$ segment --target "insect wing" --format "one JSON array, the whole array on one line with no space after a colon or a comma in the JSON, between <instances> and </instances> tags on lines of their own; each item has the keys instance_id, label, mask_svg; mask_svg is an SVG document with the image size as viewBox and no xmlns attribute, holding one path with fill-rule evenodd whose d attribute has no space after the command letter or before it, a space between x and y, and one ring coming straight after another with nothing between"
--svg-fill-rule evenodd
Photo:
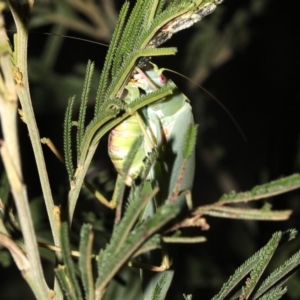
<instances>
[{"instance_id":1,"label":"insect wing","mask_svg":"<svg viewBox=\"0 0 300 300\"><path fill-rule=\"evenodd\" d=\"M152 180L158 184L161 189L161 198L166 200L173 191L177 182L180 170L183 160L183 153L184 143L186 142L185 137L190 124L194 124L194 120L191 106L186 100L184 105L173 115L160 118L163 137L162 138L162 143L160 153L160 158L158 162L155 166ZM193 153L188 160L186 167L186 172L181 184L180 190L191 190L193 185L193 181L195 169L195 153ZM169 180L165 181L167 177Z\"/></svg>"}]
</instances>

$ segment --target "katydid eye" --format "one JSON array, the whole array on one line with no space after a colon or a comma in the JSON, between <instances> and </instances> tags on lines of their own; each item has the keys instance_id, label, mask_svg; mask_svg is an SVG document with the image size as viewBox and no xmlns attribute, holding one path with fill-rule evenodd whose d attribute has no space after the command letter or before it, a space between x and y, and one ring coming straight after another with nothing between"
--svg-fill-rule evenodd
<instances>
[{"instance_id":1,"label":"katydid eye","mask_svg":"<svg viewBox=\"0 0 300 300\"><path fill-rule=\"evenodd\" d=\"M166 76L162 74L158 76L158 78L159 82L163 84L166 83L167 83L168 80Z\"/></svg>"}]
</instances>

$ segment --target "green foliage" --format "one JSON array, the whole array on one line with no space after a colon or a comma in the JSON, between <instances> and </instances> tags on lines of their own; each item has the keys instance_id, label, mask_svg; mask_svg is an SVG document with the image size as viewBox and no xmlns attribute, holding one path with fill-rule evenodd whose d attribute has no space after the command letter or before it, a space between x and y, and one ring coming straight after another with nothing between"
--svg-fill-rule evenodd
<instances>
[{"instance_id":1,"label":"green foliage","mask_svg":"<svg viewBox=\"0 0 300 300\"><path fill-rule=\"evenodd\" d=\"M271 239L266 246L265 246L248 259L243 265L238 268L235 272L223 286L220 292L211 300L218 300L231 298L229 299L280 299L282 295L286 293L287 289L286 287L282 287L286 282L286 276L289 271L293 273L293 270L298 267L299 263L298 257L299 252L295 254L282 265L274 271L262 282L260 279L276 250L278 246L292 239L294 239L297 233L295 230L289 230L283 233L279 232L274 233ZM240 281L245 280L246 283L233 295L229 296L233 289L237 287ZM293 266L291 270L287 270L286 266L291 264L293 261ZM246 280L245 279L247 275L249 276Z\"/></svg>"},{"instance_id":2,"label":"green foliage","mask_svg":"<svg viewBox=\"0 0 300 300\"><path fill-rule=\"evenodd\" d=\"M94 64L90 61L88 61L86 72L86 76L85 78L84 85L81 98L79 114L78 122L77 135L77 152L79 152L80 146L82 142L83 134L84 136L85 122L86 112L88 99L91 86L91 82L94 69Z\"/></svg>"},{"instance_id":3,"label":"green foliage","mask_svg":"<svg viewBox=\"0 0 300 300\"><path fill-rule=\"evenodd\" d=\"M72 143L71 132L73 124L72 121L72 111L75 99L75 95L69 99L69 100L67 108L65 115L64 128L64 145L65 161L69 178L72 178L74 173L74 169L72 155Z\"/></svg>"},{"instance_id":4,"label":"green foliage","mask_svg":"<svg viewBox=\"0 0 300 300\"><path fill-rule=\"evenodd\" d=\"M165 299L167 291L165 288L165 286L169 287L167 286L171 285L167 283L168 278L167 273L163 273L160 278L155 287L151 292L152 294L149 298L149 299L158 300Z\"/></svg>"},{"instance_id":5,"label":"green foliage","mask_svg":"<svg viewBox=\"0 0 300 300\"><path fill-rule=\"evenodd\" d=\"M196 142L197 126L189 126L188 131L186 134L186 144L185 142L186 147L183 150L183 155L184 159L188 159L192 154L192 153L194 150Z\"/></svg>"},{"instance_id":6,"label":"green foliage","mask_svg":"<svg viewBox=\"0 0 300 300\"><path fill-rule=\"evenodd\" d=\"M94 299L94 285L92 265L92 251L93 235L92 228L90 224L84 224L82 227L80 235L80 248L79 265L83 286L85 291L86 299Z\"/></svg>"},{"instance_id":7,"label":"green foliage","mask_svg":"<svg viewBox=\"0 0 300 300\"><path fill-rule=\"evenodd\" d=\"M124 161L114 189L111 208L117 207L111 215L80 194L83 185L89 188L98 199L102 199L91 180L89 172L94 168L98 172L96 149L107 151L107 145L97 146L113 128L136 114L140 114L148 127L147 114L143 114L152 105L179 95L187 99L172 82L149 93L139 86L139 96L125 104L126 90L129 83L135 83L136 71L146 72L146 63L151 57L173 55L177 52L176 48L156 48L168 40L177 32L192 26L214 11L221 2L216 0L195 0L151 1L137 0L133 7L124 1L113 35L107 39L110 43L101 74L97 70L94 62L88 61L84 78L80 77L84 72L60 77L46 69L52 67L60 45L46 47L45 53L36 64L32 76L38 86L49 85L56 90L52 95L51 103L59 102L58 89L69 95L81 93L80 101L75 102L75 96L70 97L65 112L63 135L64 160L68 178L61 171L55 172L60 184L58 193L51 185L41 149L39 131L35 122L36 104L32 101L28 83L26 53L29 14L31 10L30 2L21 7L9 0L19 30L15 40L14 78L10 64L1 63L1 121L16 115L17 104L11 114L6 112L7 97L11 92L7 74L16 80L15 92L21 100L22 111L33 147L43 194L29 205L25 186L21 171L21 165L14 154L5 155L5 149L11 147L10 135L18 136L15 129L7 135L6 125L2 123L4 142L1 142L1 153L5 167L0 188L1 208L0 233L2 237L0 244L8 249L20 271L38 299L53 298L43 275L35 238L39 235L40 246L48 248L46 257L55 265L54 291L56 299L110 299L117 299L115 294L127 299L142 299L141 282L143 282L143 291L145 299L165 299L170 287L176 286L173 265L170 269L160 273L149 272L149 282L138 276L130 277L127 265L144 267L152 270L159 267L144 264L156 256L153 250L166 248L165 243L187 243L202 242L207 239L202 236L184 236L188 227L196 227L206 231L209 226L204 216L249 220L286 220L291 214L291 210L274 209L267 203L260 208L247 206L249 202L288 192L300 188L299 173L257 186L243 193L235 192L225 194L220 200L208 205L198 204L192 209L187 203L192 192L181 187L184 179L194 177L187 161L194 155L196 142L206 126L198 126L200 132L197 137L197 126L188 124L186 133L172 132L173 137L180 138L183 146L170 153L175 156L182 155L182 161L171 169L165 178L152 177L155 170L167 163L162 153L171 145L163 144L147 151L142 170L130 188L126 188L126 179L136 154L143 146L144 136L136 139ZM243 263L223 286L216 299L280 299L287 291L286 282L299 268L299 250L266 277L267 268L278 246L295 237L295 230L274 233L269 243ZM190 55L190 70L197 72L195 63L199 58L205 66L194 78L206 78L210 70L223 63L233 55L236 43L232 40L237 28L241 27L238 36L249 34L244 29L251 16L260 14L264 6L253 0L247 15L245 8L234 17L231 24L224 26L225 35L220 29L222 11L213 15L211 21L203 22L203 31L195 41L197 55ZM86 2L86 8L76 5L77 1L53 1L53 5L57 10L52 14L47 12L48 5L40 5L33 16L33 25L44 24L56 20L60 25L56 27L61 31L63 23L84 33L94 31L85 19L78 21L81 15L101 27L110 19L116 21L116 13L103 14L113 2L100 3L97 9L92 1ZM41 231L43 219L38 208L45 202L50 225L46 236ZM199 269L207 271L205 255L198 255ZM17 218L10 204L9 183L17 209ZM214 51L203 47L204 41L215 39ZM244 246L242 242L220 241L223 245ZM5 252L1 252L0 260L4 265L10 263ZM125 287L114 281L118 276L125 277ZM171 176L175 178L174 190L169 191ZM180 255L179 265L186 266L184 255ZM75 147L72 132L73 126L77 130ZM30 223L21 223L26 218L33 221L36 231ZM170 244L171 253L177 251L176 246ZM8 48L6 43L2 55L7 55ZM165 133L157 133L155 138L160 139ZM78 22L68 22L72 15ZM218 278L218 268L211 268ZM184 295L185 299L193 299L191 295ZM181 119L182 127L188 122ZM166 129L158 124L159 131ZM79 247L79 252L70 250ZM229 43L234 48L228 50ZM215 257L214 266L218 264Z\"/></svg>"},{"instance_id":8,"label":"green foliage","mask_svg":"<svg viewBox=\"0 0 300 300\"><path fill-rule=\"evenodd\" d=\"M69 231L67 223L61 223L61 243L62 255L64 266L59 265L56 271L62 287L66 296L70 299L82 299L82 296L78 281L76 277L75 265L72 259L71 253L69 236L68 231Z\"/></svg>"},{"instance_id":9,"label":"green foliage","mask_svg":"<svg viewBox=\"0 0 300 300\"><path fill-rule=\"evenodd\" d=\"M237 193L233 191L228 194L222 196L219 201L223 203L233 203L236 198L237 202L244 201L260 199L276 195L280 193L284 190L292 191L291 190L299 188L300 182L300 178L299 174L294 174L289 176L275 180L265 184L253 187L250 191L243 193Z\"/></svg>"}]
</instances>

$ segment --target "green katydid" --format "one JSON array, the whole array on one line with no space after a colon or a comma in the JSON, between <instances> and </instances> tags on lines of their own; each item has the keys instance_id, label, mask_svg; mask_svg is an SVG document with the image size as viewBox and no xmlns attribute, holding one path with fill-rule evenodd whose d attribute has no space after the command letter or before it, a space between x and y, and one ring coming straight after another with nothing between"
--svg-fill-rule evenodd
<instances>
[{"instance_id":1,"label":"green katydid","mask_svg":"<svg viewBox=\"0 0 300 300\"><path fill-rule=\"evenodd\" d=\"M159 69L154 65L153 69L143 71L137 68L137 73L133 75L133 79L127 85L128 94L124 100L130 108L130 102L134 102L136 97L140 97L140 90L147 94L156 93L156 89L160 90L169 85L173 93L172 95L162 97L155 102L148 106L144 107L121 122L111 133L109 149L113 152L113 159L120 173L125 159L129 152L130 145L134 144L134 141L142 136L142 146L138 152L137 159L138 167L131 166L130 175L127 181L130 185L133 179L137 177L150 152L157 151L159 154L159 158L152 168L148 177L152 182L154 186L160 187L160 193L155 195L155 201L149 201L142 218L152 217L155 212L155 204L163 205L165 201L175 202L179 197L181 190L191 189L193 181L194 166L193 143L192 150L188 150L183 154L187 140L189 145L191 143L186 137L189 130L193 135L193 140L195 140L195 130L191 108L186 97L182 94L176 86L162 74L163 69ZM162 279L165 282L162 293L165 293L171 283L174 272L173 270L168 270L170 265L167 255L163 255L163 260L160 267L147 267L152 271L168 271L161 273L144 273L143 278L145 295L154 290L153 286L159 285ZM107 200L102 198L97 198L102 202L112 208L116 206L118 198L113 198L112 202L107 202ZM128 138L129 134L133 134L133 139L129 139L129 148L124 147L124 142ZM118 167L118 156L124 148L125 154L121 154L120 163ZM116 137L115 132L121 129L122 134L121 137ZM138 267L147 268L146 264L132 264ZM151 253L147 263L153 264ZM190 170L189 177L183 176L189 168ZM121 151L115 151L114 146L117 146ZM149 181L145 183L145 187L149 188ZM179 199L185 199L184 193ZM136 226L142 226L143 221ZM179 202L181 208L183 202ZM118 178L122 178L122 174ZM140 117L141 122L138 121ZM165 247L162 245L164 251Z\"/></svg>"},{"instance_id":2,"label":"green katydid","mask_svg":"<svg viewBox=\"0 0 300 300\"><path fill-rule=\"evenodd\" d=\"M148 106L140 111L140 115L135 115L129 118L113 129L110 134L109 141L109 154L114 165L117 171L121 172L123 162L127 156L131 145L138 136L144 135L143 145L139 150L136 155L126 181L128 185L131 185L132 180L136 178L143 167L144 161L148 153L156 149L160 152L161 170L165 176L170 177L168 188L164 187L166 197L172 192L175 186L176 178L182 159L182 152L185 134L189 126L194 123L191 108L187 98L176 87L173 94ZM150 93L159 88L164 86L168 83L175 86L173 82L165 77L162 73L164 69L159 69L155 64L152 68L144 72L138 68L138 73L134 75L133 79L126 88L128 92L125 102L133 101L139 93L139 87L146 93ZM193 180L194 168L194 159L192 155L187 166L187 171L189 178L183 181L182 189L191 189ZM151 180L156 181L155 166L148 175Z\"/></svg>"},{"instance_id":3,"label":"green katydid","mask_svg":"<svg viewBox=\"0 0 300 300\"><path fill-rule=\"evenodd\" d=\"M183 150L185 147L187 133L194 123L191 107L185 95L181 93L172 81L167 79L162 73L164 69L159 69L154 63L152 69L143 71L137 68L137 73L133 75L133 78L126 87L128 94L124 101L128 103L140 95L139 88L146 93L150 93L168 84L174 85L173 94L162 99L148 106L141 109L138 114L133 115L114 128L110 133L108 147L110 157L118 172L122 172L122 166L130 150L131 145L141 136L143 137L141 146L135 156L132 165L127 174L126 183L130 186L133 181L142 171L144 164L148 154L153 151L158 151L158 158L148 175L148 179L152 182L153 188L156 184L160 189L159 194L155 196L155 201L149 202L143 214L142 218L153 215L155 210L155 206L161 205L166 201L173 202L178 199L180 191L192 189L195 162L194 151L188 157L184 157ZM164 281L164 290L162 294L166 292L172 280L174 272L173 270L169 270L170 264L165 245L162 244L162 250L164 254L160 266L156 267L138 263L133 263L134 266L149 269L152 271L165 271L167 272L154 274L151 272L142 271L143 284L144 294L148 299L157 285ZM153 255L149 253L142 259L153 265ZM183 177L181 169L184 164L184 175ZM111 207L115 205L113 198Z\"/></svg>"}]
</instances>

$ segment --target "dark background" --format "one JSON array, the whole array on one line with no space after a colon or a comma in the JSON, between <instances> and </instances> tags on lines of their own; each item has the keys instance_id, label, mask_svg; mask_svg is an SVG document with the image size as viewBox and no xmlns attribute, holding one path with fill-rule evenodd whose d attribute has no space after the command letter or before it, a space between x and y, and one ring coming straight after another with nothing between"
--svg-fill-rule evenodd
<instances>
[{"instance_id":1,"label":"dark background","mask_svg":"<svg viewBox=\"0 0 300 300\"><path fill-rule=\"evenodd\" d=\"M207 75L197 81L218 98L236 120L247 139L246 142L229 117L220 106L191 83L173 74L168 74L189 98L194 108L195 120L199 125L196 174L193 195L195 206L216 201L223 194L232 190L245 191L257 185L298 172L300 163L299 72L300 34L299 1L260 1L266 5L259 14L251 14L249 7L256 1L243 1L227 0L210 16L192 28L177 34L163 46L178 46L178 54L174 57L166 57L152 60L161 67L168 67L195 79L195 70L207 69ZM294 213L290 220L282 222L262 222L232 220L209 217L210 231L203 233L209 240L204 244L181 246L175 250L181 255L174 281L168 299L182 299L182 293L195 295L193 299L209 299L218 292L222 285L237 267L269 240L273 232L290 228L299 228L299 190L267 200L276 209L293 209ZM80 95L85 64L89 58L101 69L107 48L81 41L44 35L39 33L51 30L53 25L44 24L31 30L29 46L31 90L41 136L50 137L62 150L62 122L68 97L74 94ZM26 127L20 122L20 135L24 175L31 200L37 198L41 193ZM63 201L68 185L65 169L49 151L44 149L50 178L57 202ZM213 39L199 40L208 28L215 28L219 39L225 35L225 30L242 10L249 20L232 29L232 38L220 46ZM12 289L20 275L12 266L1 269L6 279L0 284L6 299L21 299L18 291ZM104 142L95 160L95 169L107 168L114 180L114 171L105 157L106 147ZM299 275L295 275L290 284L290 293L282 299L300 299ZM300 243L299 238L277 255L277 263L299 249ZM231 48L230 56L213 68L214 58L211 54L215 51L223 52ZM46 52L50 42L62 43L57 55ZM65 34L92 39L91 37L74 30L68 30ZM56 7L47 6L42 2L36 4L45 14ZM86 209L100 207L91 200L80 206ZM48 65L43 58L53 55L53 62ZM258 207L264 205L262 201L251 205ZM77 18L87 21L80 13ZM19 289L28 291L26 284ZM197 63L203 54L204 62ZM7 23L12 23L7 12ZM33 23L38 15L39 11L33 17ZM192 44L198 50L193 53ZM209 18L215 18L215 24Z\"/></svg>"}]
</instances>

